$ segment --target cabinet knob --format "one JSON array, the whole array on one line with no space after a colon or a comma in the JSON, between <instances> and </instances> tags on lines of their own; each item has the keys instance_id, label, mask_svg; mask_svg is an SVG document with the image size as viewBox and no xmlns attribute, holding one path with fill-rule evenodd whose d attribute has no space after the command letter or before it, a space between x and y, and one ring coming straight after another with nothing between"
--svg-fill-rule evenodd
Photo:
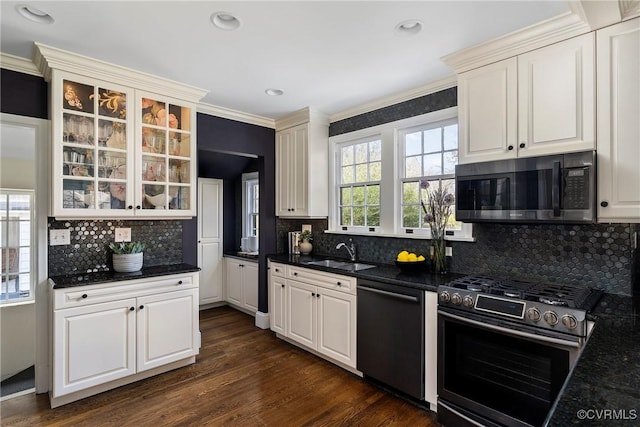
<instances>
[{"instance_id":1,"label":"cabinet knob","mask_svg":"<svg viewBox=\"0 0 640 427\"><path fill-rule=\"evenodd\" d=\"M135 310L135 307L129 307L131 308L128 310L133 311Z\"/></svg>"},{"instance_id":2,"label":"cabinet knob","mask_svg":"<svg viewBox=\"0 0 640 427\"><path fill-rule=\"evenodd\" d=\"M607 201L603 201L600 203L601 207L606 207L608 206L608 202Z\"/></svg>"},{"instance_id":3,"label":"cabinet knob","mask_svg":"<svg viewBox=\"0 0 640 427\"><path fill-rule=\"evenodd\" d=\"M509 145L508 148L509 152L510 151L514 149L514 146L513 145Z\"/></svg>"},{"instance_id":4,"label":"cabinet knob","mask_svg":"<svg viewBox=\"0 0 640 427\"><path fill-rule=\"evenodd\" d=\"M144 305L140 305L139 308L140 310L144 309Z\"/></svg>"},{"instance_id":5,"label":"cabinet knob","mask_svg":"<svg viewBox=\"0 0 640 427\"><path fill-rule=\"evenodd\" d=\"M182 285L183 283L182 279L181 281L180 279L178 282L178 285Z\"/></svg>"},{"instance_id":6,"label":"cabinet knob","mask_svg":"<svg viewBox=\"0 0 640 427\"><path fill-rule=\"evenodd\" d=\"M316 297L319 298L320 298L320 294L316 294Z\"/></svg>"},{"instance_id":7,"label":"cabinet knob","mask_svg":"<svg viewBox=\"0 0 640 427\"><path fill-rule=\"evenodd\" d=\"M127 209L128 208L130 210L134 209L133 208L133 205L128 205Z\"/></svg>"},{"instance_id":8,"label":"cabinet knob","mask_svg":"<svg viewBox=\"0 0 640 427\"><path fill-rule=\"evenodd\" d=\"M89 296L87 294L83 294L81 297L84 299L85 299Z\"/></svg>"},{"instance_id":9,"label":"cabinet knob","mask_svg":"<svg viewBox=\"0 0 640 427\"><path fill-rule=\"evenodd\" d=\"M136 209L140 210L138 209L141 209L141 207L142 206L138 205L137 204Z\"/></svg>"},{"instance_id":10,"label":"cabinet knob","mask_svg":"<svg viewBox=\"0 0 640 427\"><path fill-rule=\"evenodd\" d=\"M286 286L283 284L281 284L281 287L283 288Z\"/></svg>"},{"instance_id":11,"label":"cabinet knob","mask_svg":"<svg viewBox=\"0 0 640 427\"><path fill-rule=\"evenodd\" d=\"M294 272L293 275L296 276L299 274L296 272Z\"/></svg>"},{"instance_id":12,"label":"cabinet knob","mask_svg":"<svg viewBox=\"0 0 640 427\"><path fill-rule=\"evenodd\" d=\"M519 144L519 148L525 148L526 144L524 142Z\"/></svg>"},{"instance_id":13,"label":"cabinet knob","mask_svg":"<svg viewBox=\"0 0 640 427\"><path fill-rule=\"evenodd\" d=\"M281 271L277 268L274 270L277 272Z\"/></svg>"},{"instance_id":14,"label":"cabinet knob","mask_svg":"<svg viewBox=\"0 0 640 427\"><path fill-rule=\"evenodd\" d=\"M341 282L337 282L337 286L341 286Z\"/></svg>"}]
</instances>

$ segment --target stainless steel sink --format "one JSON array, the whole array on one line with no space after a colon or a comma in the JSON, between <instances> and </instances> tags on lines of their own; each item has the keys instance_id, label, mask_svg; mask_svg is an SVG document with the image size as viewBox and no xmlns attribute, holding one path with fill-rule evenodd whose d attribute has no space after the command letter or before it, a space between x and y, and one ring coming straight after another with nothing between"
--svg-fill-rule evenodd
<instances>
[{"instance_id":1,"label":"stainless steel sink","mask_svg":"<svg viewBox=\"0 0 640 427\"><path fill-rule=\"evenodd\" d=\"M317 260L308 262L306 264L338 269L348 271L356 271L373 268L376 266L374 265L367 264L355 262L347 262L332 260Z\"/></svg>"}]
</instances>

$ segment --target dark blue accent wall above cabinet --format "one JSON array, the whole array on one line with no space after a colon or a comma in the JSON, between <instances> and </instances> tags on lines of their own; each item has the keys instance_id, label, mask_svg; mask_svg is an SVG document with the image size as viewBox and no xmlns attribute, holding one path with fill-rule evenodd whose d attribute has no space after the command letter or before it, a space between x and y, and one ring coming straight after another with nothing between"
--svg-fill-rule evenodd
<instances>
[{"instance_id":1,"label":"dark blue accent wall above cabinet","mask_svg":"<svg viewBox=\"0 0 640 427\"><path fill-rule=\"evenodd\" d=\"M0 111L4 113L44 119L48 119L48 85L42 77L35 76L4 69L0 69Z\"/></svg>"}]
</instances>

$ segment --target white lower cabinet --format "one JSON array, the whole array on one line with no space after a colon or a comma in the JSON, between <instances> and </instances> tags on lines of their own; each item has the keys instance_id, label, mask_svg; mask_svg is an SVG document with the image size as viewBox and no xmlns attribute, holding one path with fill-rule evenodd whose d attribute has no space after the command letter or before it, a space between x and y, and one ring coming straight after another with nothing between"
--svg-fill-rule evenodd
<instances>
[{"instance_id":1,"label":"white lower cabinet","mask_svg":"<svg viewBox=\"0 0 640 427\"><path fill-rule=\"evenodd\" d=\"M52 290L52 381L50 393L52 408L67 403L162 372L194 362L200 346L198 307L198 273L190 273L182 275L164 276L138 280L56 289Z\"/></svg>"},{"instance_id":2,"label":"white lower cabinet","mask_svg":"<svg viewBox=\"0 0 640 427\"><path fill-rule=\"evenodd\" d=\"M255 315L258 310L258 263L253 261L241 260L233 258L225 258L225 276L226 296L227 302L245 311Z\"/></svg>"},{"instance_id":3,"label":"white lower cabinet","mask_svg":"<svg viewBox=\"0 0 640 427\"><path fill-rule=\"evenodd\" d=\"M309 269L272 263L270 267L270 319L271 329L292 341L348 368L355 369L356 365L356 301L355 278L317 271Z\"/></svg>"}]
</instances>

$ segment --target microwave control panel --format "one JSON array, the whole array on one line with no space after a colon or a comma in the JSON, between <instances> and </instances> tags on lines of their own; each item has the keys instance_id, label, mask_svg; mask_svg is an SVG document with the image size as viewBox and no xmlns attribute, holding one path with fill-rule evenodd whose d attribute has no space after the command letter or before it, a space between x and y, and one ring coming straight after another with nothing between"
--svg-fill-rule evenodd
<instances>
[{"instance_id":1,"label":"microwave control panel","mask_svg":"<svg viewBox=\"0 0 640 427\"><path fill-rule=\"evenodd\" d=\"M569 168L564 170L564 195L563 200L565 209L589 209L590 199L590 184L589 167L582 167L580 168Z\"/></svg>"}]
</instances>

